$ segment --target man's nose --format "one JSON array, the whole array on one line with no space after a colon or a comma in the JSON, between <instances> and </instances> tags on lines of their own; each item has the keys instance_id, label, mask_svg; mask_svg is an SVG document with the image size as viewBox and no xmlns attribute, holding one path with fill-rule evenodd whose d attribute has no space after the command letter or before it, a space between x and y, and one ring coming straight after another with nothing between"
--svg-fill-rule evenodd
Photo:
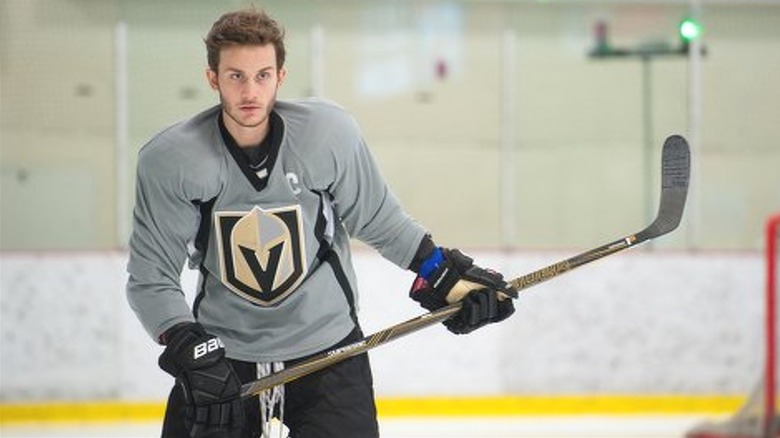
<instances>
[{"instance_id":1,"label":"man's nose","mask_svg":"<svg viewBox=\"0 0 780 438\"><path fill-rule=\"evenodd\" d=\"M257 81L249 80L243 83L242 90L242 98L248 99L254 98L258 96L261 86Z\"/></svg>"}]
</instances>

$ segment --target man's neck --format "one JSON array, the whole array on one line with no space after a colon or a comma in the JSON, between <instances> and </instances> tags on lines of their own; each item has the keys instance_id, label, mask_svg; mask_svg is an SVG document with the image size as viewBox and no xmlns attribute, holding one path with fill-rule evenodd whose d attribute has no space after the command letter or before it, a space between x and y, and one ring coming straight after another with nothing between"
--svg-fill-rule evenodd
<instances>
[{"instance_id":1,"label":"man's neck","mask_svg":"<svg viewBox=\"0 0 780 438\"><path fill-rule=\"evenodd\" d=\"M245 127L238 124L223 112L223 122L226 128L235 141L238 146L242 148L257 146L263 141L268 134L269 130L269 117L260 125L253 127Z\"/></svg>"}]
</instances>

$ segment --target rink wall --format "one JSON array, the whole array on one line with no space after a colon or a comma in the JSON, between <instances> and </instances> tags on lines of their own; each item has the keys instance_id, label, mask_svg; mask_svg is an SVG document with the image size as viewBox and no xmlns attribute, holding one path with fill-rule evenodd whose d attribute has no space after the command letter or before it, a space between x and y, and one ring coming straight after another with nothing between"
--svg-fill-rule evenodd
<instances>
[{"instance_id":1,"label":"rink wall","mask_svg":"<svg viewBox=\"0 0 780 438\"><path fill-rule=\"evenodd\" d=\"M674 395L742 395L755 383L762 363L764 272L760 252L677 252L642 248L604 259L525 291L517 302L517 312L509 321L465 336L454 336L438 325L373 350L372 357L378 398L560 396L596 396L611 394L652 397ZM88 401L162 401L172 382L155 364L161 349L149 339L127 304L124 293L126 253L118 252L7 253L0 254L0 326L2 330L0 364L1 404ZM360 282L361 321L367 334L423 313L406 295L411 276L370 251L360 248L354 254ZM469 251L481 263L518 276L568 257L576 252ZM194 283L194 275L186 271L182 280L189 290Z\"/></svg>"}]
</instances>

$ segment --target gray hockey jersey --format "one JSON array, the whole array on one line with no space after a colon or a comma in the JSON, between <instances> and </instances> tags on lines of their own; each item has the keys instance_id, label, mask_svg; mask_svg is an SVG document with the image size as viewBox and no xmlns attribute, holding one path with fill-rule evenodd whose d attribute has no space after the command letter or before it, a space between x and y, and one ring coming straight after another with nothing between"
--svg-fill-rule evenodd
<instances>
[{"instance_id":1,"label":"gray hockey jersey","mask_svg":"<svg viewBox=\"0 0 780 438\"><path fill-rule=\"evenodd\" d=\"M136 194L128 268L127 296L131 306L153 339L175 324L196 319L225 342L228 356L240 360L262 362L289 360L318 352L341 340L354 328L357 284L351 261L349 238L359 239L378 250L385 258L406 269L427 230L404 213L383 180L352 116L333 103L314 99L276 102L270 135L276 146L269 153L268 173L261 178L254 174L238 147L223 141L219 125L220 106L213 107L158 134L139 151ZM202 275L192 310L187 302L178 279L186 261Z\"/></svg>"}]
</instances>

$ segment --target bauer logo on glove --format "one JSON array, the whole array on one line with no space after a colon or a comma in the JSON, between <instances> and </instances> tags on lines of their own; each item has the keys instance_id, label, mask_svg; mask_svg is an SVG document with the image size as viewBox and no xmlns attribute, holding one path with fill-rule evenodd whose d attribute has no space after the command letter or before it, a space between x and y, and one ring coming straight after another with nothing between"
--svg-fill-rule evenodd
<instances>
[{"instance_id":1,"label":"bauer logo on glove","mask_svg":"<svg viewBox=\"0 0 780 438\"><path fill-rule=\"evenodd\" d=\"M205 355L209 353L218 349L224 349L224 343L218 337L214 337L206 341L197 345L193 349L193 359L196 360Z\"/></svg>"}]
</instances>

